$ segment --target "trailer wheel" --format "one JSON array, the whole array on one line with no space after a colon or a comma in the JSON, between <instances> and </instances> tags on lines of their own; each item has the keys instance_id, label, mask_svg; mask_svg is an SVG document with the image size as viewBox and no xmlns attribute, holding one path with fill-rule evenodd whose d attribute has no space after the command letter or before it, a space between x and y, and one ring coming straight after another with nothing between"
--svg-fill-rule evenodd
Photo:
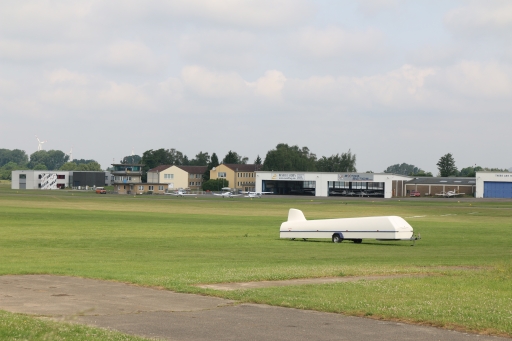
<instances>
[{"instance_id":1,"label":"trailer wheel","mask_svg":"<svg viewBox=\"0 0 512 341\"><path fill-rule=\"evenodd\" d=\"M353 242L358 244L362 243L362 239L354 239Z\"/></svg>"},{"instance_id":2,"label":"trailer wheel","mask_svg":"<svg viewBox=\"0 0 512 341\"><path fill-rule=\"evenodd\" d=\"M335 243L340 243L344 240L340 237L340 235L336 233L337 234L333 234L332 238L332 242Z\"/></svg>"}]
</instances>

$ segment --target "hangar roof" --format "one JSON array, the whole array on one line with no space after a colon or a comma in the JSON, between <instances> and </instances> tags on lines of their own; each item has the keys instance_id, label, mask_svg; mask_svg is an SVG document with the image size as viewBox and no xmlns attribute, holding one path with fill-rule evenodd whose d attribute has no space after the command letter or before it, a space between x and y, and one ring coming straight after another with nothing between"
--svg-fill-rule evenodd
<instances>
[{"instance_id":1,"label":"hangar roof","mask_svg":"<svg viewBox=\"0 0 512 341\"><path fill-rule=\"evenodd\" d=\"M441 185L476 185L476 177L418 177L406 182L406 184L420 184Z\"/></svg>"}]
</instances>

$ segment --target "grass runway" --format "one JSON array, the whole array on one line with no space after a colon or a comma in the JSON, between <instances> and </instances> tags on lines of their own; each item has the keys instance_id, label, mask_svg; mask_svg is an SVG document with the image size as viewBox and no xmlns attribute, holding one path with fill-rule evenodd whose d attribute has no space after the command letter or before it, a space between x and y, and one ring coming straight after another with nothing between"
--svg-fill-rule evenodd
<instances>
[{"instance_id":1,"label":"grass runway","mask_svg":"<svg viewBox=\"0 0 512 341\"><path fill-rule=\"evenodd\" d=\"M0 189L0 274L57 274L128 282L146 286L155 286L177 291L219 296L244 302L252 302L377 318L405 321L481 333L512 336L512 201L483 201L450 199L420 200L328 200L309 197L297 198L230 199L194 197L97 195L90 193L59 191L12 191L4 185ZM386 215L402 215L423 237L413 248L409 242L381 242L366 240L361 244L346 242L335 244L327 240L292 241L279 239L279 226L287 217L288 208L300 208L309 219ZM433 276L268 288L224 292L198 288L196 284L325 277L391 274L431 274ZM2 313L2 320L22 321L13 314ZM13 328L0 323L0 335Z\"/></svg>"}]
</instances>

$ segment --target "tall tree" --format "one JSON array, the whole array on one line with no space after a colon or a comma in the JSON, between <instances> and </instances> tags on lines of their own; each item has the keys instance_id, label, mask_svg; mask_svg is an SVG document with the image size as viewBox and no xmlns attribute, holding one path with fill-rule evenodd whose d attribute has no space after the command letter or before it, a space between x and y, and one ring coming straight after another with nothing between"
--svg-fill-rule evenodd
<instances>
[{"instance_id":1,"label":"tall tree","mask_svg":"<svg viewBox=\"0 0 512 341\"><path fill-rule=\"evenodd\" d=\"M437 164L439 172L442 177L456 176L458 173L457 167L455 165L455 161L451 153L446 154L440 158Z\"/></svg>"},{"instance_id":2,"label":"tall tree","mask_svg":"<svg viewBox=\"0 0 512 341\"><path fill-rule=\"evenodd\" d=\"M30 155L29 167L33 169L37 165L41 165L39 164L45 165L46 169L51 170L57 170L65 163L69 160L69 156L63 152L59 150L50 150L48 151L42 150L37 151Z\"/></svg>"},{"instance_id":3,"label":"tall tree","mask_svg":"<svg viewBox=\"0 0 512 341\"><path fill-rule=\"evenodd\" d=\"M387 168L384 172L385 173L389 173L405 175L413 175L424 171L419 168L411 164L403 163L401 164L395 164L388 167Z\"/></svg>"},{"instance_id":4,"label":"tall tree","mask_svg":"<svg viewBox=\"0 0 512 341\"><path fill-rule=\"evenodd\" d=\"M147 181L147 171L160 165L186 165L189 163L187 157L182 153L173 148L169 149L164 149L162 148L157 150L148 150L144 152L141 161L144 165L142 179L143 182Z\"/></svg>"},{"instance_id":5,"label":"tall tree","mask_svg":"<svg viewBox=\"0 0 512 341\"><path fill-rule=\"evenodd\" d=\"M223 161L224 164L247 164L248 159L247 157L243 157L237 153L230 150L224 158Z\"/></svg>"},{"instance_id":6,"label":"tall tree","mask_svg":"<svg viewBox=\"0 0 512 341\"><path fill-rule=\"evenodd\" d=\"M213 153L211 157L210 164L209 162L208 166L211 170L213 167L217 167L220 164L219 161L218 157L216 153Z\"/></svg>"},{"instance_id":7,"label":"tall tree","mask_svg":"<svg viewBox=\"0 0 512 341\"><path fill-rule=\"evenodd\" d=\"M356 154L352 155L350 148L347 153L333 155L328 158L324 156L317 161L317 170L323 172L355 172L357 171L355 166L356 162Z\"/></svg>"},{"instance_id":8,"label":"tall tree","mask_svg":"<svg viewBox=\"0 0 512 341\"><path fill-rule=\"evenodd\" d=\"M254 162L254 164L259 165L263 164L262 163L262 160L258 154L257 157Z\"/></svg>"},{"instance_id":9,"label":"tall tree","mask_svg":"<svg viewBox=\"0 0 512 341\"><path fill-rule=\"evenodd\" d=\"M195 157L194 159L190 160L189 164L193 166L207 166L210 161L210 157L208 152L204 153L201 150Z\"/></svg>"},{"instance_id":10,"label":"tall tree","mask_svg":"<svg viewBox=\"0 0 512 341\"><path fill-rule=\"evenodd\" d=\"M96 162L92 161L94 162L89 162L91 163L77 165L76 171L100 171L102 170L100 164Z\"/></svg>"},{"instance_id":11,"label":"tall tree","mask_svg":"<svg viewBox=\"0 0 512 341\"><path fill-rule=\"evenodd\" d=\"M263 165L262 170L267 171L316 171L316 155L310 152L307 147L300 148L296 145L292 146L282 143L277 145L275 149L267 152Z\"/></svg>"},{"instance_id":12,"label":"tall tree","mask_svg":"<svg viewBox=\"0 0 512 341\"><path fill-rule=\"evenodd\" d=\"M0 149L0 167L4 166L5 165L10 162L13 162L20 166L25 166L28 162L28 158L27 154L23 151L18 149L8 150L10 149Z\"/></svg>"},{"instance_id":13,"label":"tall tree","mask_svg":"<svg viewBox=\"0 0 512 341\"><path fill-rule=\"evenodd\" d=\"M203 175L203 182L210 180L210 170L213 168L218 166L219 165L219 161L217 156L216 153L213 153L207 165L207 169Z\"/></svg>"},{"instance_id":14,"label":"tall tree","mask_svg":"<svg viewBox=\"0 0 512 341\"><path fill-rule=\"evenodd\" d=\"M139 164L141 161L142 157L138 155L132 155L128 156L124 156L126 157L122 158L121 163L126 164Z\"/></svg>"}]
</instances>

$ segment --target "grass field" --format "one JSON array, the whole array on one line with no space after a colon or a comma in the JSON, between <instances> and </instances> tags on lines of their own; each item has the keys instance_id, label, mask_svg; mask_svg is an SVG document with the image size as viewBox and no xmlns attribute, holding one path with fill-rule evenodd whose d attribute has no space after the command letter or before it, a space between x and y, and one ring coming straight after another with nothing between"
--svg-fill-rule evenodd
<instances>
[{"instance_id":1,"label":"grass field","mask_svg":"<svg viewBox=\"0 0 512 341\"><path fill-rule=\"evenodd\" d=\"M413 322L475 332L512 336L512 201L497 202L453 199L421 200L332 200L307 197L299 199L265 198L261 199L181 198L166 196L126 196L60 191L13 191L4 186L0 190L0 274L56 274L115 280L143 285L164 287L171 290L219 296L246 302L252 302ZM301 209L308 219L385 215L403 216L423 238L412 248L408 242L387 242L365 241L360 245L349 242L334 244L327 240L293 241L279 239L279 228L291 207ZM372 274L388 275L397 273L428 274L433 276L400 278L374 281L282 287L226 292L197 288L194 284L336 276L352 276Z\"/></svg>"}]
</instances>

